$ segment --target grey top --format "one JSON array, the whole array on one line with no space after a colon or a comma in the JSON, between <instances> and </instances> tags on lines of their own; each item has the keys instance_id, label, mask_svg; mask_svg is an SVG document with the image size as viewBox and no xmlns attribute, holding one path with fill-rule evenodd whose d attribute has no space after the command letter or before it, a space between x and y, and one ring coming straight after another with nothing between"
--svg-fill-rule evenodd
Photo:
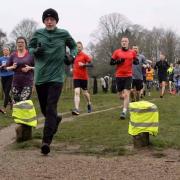
<instances>
[{"instance_id":1,"label":"grey top","mask_svg":"<svg viewBox=\"0 0 180 180\"><path fill-rule=\"evenodd\" d=\"M145 63L146 66L147 62L144 55L140 54L138 54L137 57L139 61L139 64L138 65L134 65L133 63L133 77L131 78L136 79L144 80L143 79L143 75L142 68Z\"/></svg>"},{"instance_id":2,"label":"grey top","mask_svg":"<svg viewBox=\"0 0 180 180\"><path fill-rule=\"evenodd\" d=\"M180 66L176 66L174 69L174 80L180 79Z\"/></svg>"}]
</instances>

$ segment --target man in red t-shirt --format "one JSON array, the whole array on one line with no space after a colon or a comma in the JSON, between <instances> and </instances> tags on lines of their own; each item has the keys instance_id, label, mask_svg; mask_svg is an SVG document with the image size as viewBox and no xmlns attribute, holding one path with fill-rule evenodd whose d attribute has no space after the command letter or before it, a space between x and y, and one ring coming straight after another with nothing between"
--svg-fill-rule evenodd
<instances>
[{"instance_id":1,"label":"man in red t-shirt","mask_svg":"<svg viewBox=\"0 0 180 180\"><path fill-rule=\"evenodd\" d=\"M115 75L116 79L117 89L119 93L120 98L123 99L123 110L120 116L120 119L124 119L126 118L127 110L129 102L129 98L132 81L132 64L138 64L138 59L136 59L136 55L135 51L129 49L129 39L126 37L122 37L121 42L121 44L122 48L120 49L115 50L112 55L111 62L110 60L110 65L116 65L116 70Z\"/></svg>"},{"instance_id":2,"label":"man in red t-shirt","mask_svg":"<svg viewBox=\"0 0 180 180\"><path fill-rule=\"evenodd\" d=\"M88 76L87 67L92 67L92 58L90 57L81 50L83 50L83 46L81 42L77 42L78 53L74 61L73 68L73 73L74 91L74 105L75 107L72 112L73 115L79 115L80 94L80 92L81 88L82 90L84 95L87 101L87 106L88 112L89 114L92 110L90 98L90 94L89 94L87 89L88 83Z\"/></svg>"}]
</instances>

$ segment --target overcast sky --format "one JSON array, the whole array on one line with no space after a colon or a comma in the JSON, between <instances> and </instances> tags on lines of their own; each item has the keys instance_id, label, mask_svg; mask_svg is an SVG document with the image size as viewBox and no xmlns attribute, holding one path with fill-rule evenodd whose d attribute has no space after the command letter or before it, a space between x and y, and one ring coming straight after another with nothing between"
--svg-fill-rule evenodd
<instances>
[{"instance_id":1,"label":"overcast sky","mask_svg":"<svg viewBox=\"0 0 180 180\"><path fill-rule=\"evenodd\" d=\"M1 7L0 12L0 29L7 33L9 35L13 29L22 19L27 18L33 19L41 25L43 25L41 20L43 11L48 8L53 8L58 11L60 20L57 26L62 28L67 29L76 41L82 41L86 46L90 39L90 35L93 31L97 29L98 23L101 16L116 12L122 14L128 18L131 22L135 24L139 24L151 30L153 26L159 27L170 28L176 31L180 36L180 0L0 0Z\"/></svg>"}]
</instances>

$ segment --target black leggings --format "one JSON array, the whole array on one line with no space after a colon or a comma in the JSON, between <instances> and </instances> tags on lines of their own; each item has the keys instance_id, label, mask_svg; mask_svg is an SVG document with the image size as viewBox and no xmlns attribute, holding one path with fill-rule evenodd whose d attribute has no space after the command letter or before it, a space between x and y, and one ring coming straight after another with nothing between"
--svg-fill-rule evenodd
<instances>
[{"instance_id":1,"label":"black leggings","mask_svg":"<svg viewBox=\"0 0 180 180\"><path fill-rule=\"evenodd\" d=\"M40 105L41 109L41 111L45 117L45 123L43 133L43 142L50 144L52 140L57 128L58 128L58 119L57 104L62 91L63 83L54 82L50 82L48 83L43 84L39 85L36 85L36 89Z\"/></svg>"},{"instance_id":2,"label":"black leggings","mask_svg":"<svg viewBox=\"0 0 180 180\"><path fill-rule=\"evenodd\" d=\"M4 108L6 108L9 102L12 103L12 98L11 100L10 93L12 84L13 76L2 76L1 79L2 86L4 94Z\"/></svg>"}]
</instances>

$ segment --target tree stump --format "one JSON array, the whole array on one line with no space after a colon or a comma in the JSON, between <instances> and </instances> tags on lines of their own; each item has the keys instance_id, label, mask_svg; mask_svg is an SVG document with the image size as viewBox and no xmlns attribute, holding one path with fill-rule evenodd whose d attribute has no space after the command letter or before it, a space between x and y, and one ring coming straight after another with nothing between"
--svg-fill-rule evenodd
<instances>
[{"instance_id":1,"label":"tree stump","mask_svg":"<svg viewBox=\"0 0 180 180\"><path fill-rule=\"evenodd\" d=\"M137 135L133 136L133 140L134 148L140 148L148 146L150 144L149 141L149 133L147 132L143 132L145 133L141 133Z\"/></svg>"},{"instance_id":2,"label":"tree stump","mask_svg":"<svg viewBox=\"0 0 180 180\"><path fill-rule=\"evenodd\" d=\"M17 128L16 126L16 142L21 142L26 141L32 139L32 128L33 127L29 126L23 124L20 124L20 126L19 124Z\"/></svg>"}]
</instances>

